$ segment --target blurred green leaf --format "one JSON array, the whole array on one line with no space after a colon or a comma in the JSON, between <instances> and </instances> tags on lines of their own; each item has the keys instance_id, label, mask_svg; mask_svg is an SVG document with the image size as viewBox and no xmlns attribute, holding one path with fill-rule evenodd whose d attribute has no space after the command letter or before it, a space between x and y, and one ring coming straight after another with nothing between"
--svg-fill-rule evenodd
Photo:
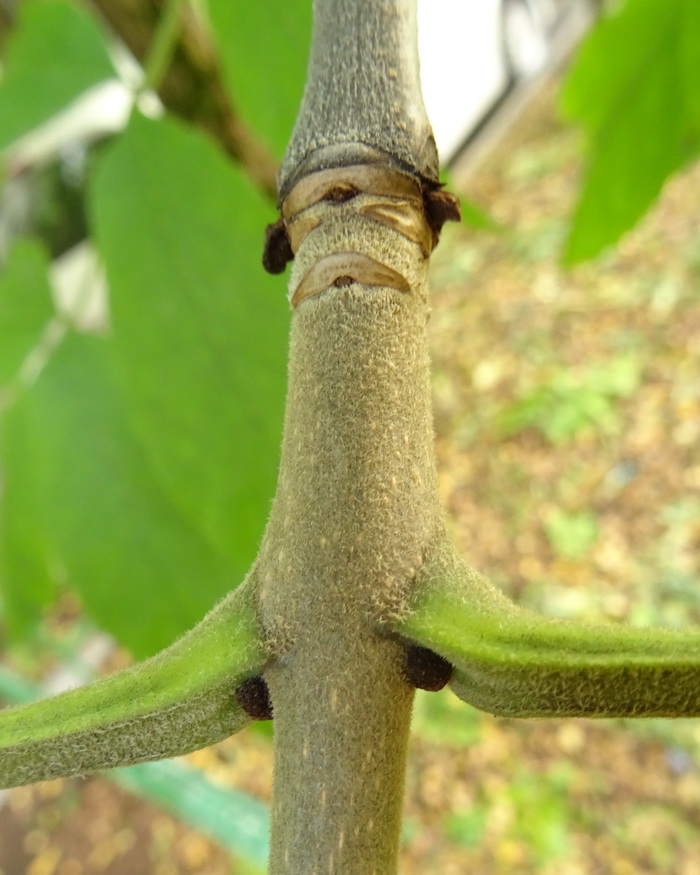
<instances>
[{"instance_id":1,"label":"blurred green leaf","mask_svg":"<svg viewBox=\"0 0 700 875\"><path fill-rule=\"evenodd\" d=\"M266 4L245 2L241 0L209 0L208 5L232 99L244 118L269 146L279 159L285 150L303 94L310 45L312 4L306 0L294 0L275 6L274 15Z\"/></svg>"},{"instance_id":2,"label":"blurred green leaf","mask_svg":"<svg viewBox=\"0 0 700 875\"><path fill-rule=\"evenodd\" d=\"M9 253L7 261L0 275L0 390L15 378L23 361L38 341L42 331L54 312L47 272L48 262L45 252L36 241L20 240L15 243Z\"/></svg>"},{"instance_id":3,"label":"blurred green leaf","mask_svg":"<svg viewBox=\"0 0 700 875\"><path fill-rule=\"evenodd\" d=\"M537 774L521 768L514 777L508 790L515 807L514 833L524 841L539 866L544 866L567 855L570 846L569 821L573 819L573 812L568 800L573 770L567 763L556 763L546 774Z\"/></svg>"},{"instance_id":4,"label":"blurred green leaf","mask_svg":"<svg viewBox=\"0 0 700 875\"><path fill-rule=\"evenodd\" d=\"M42 331L54 313L47 273L48 261L44 250L36 242L20 240L13 245L0 280L0 430L0 468L2 502L0 506L0 587L4 598L8 628L13 638L24 636L37 620L43 607L52 601L54 589L48 568L48 548L45 531L41 522L41 509L31 436L20 414L11 409L2 412L2 403L8 403L15 388L9 386L16 378L23 362L39 340Z\"/></svg>"},{"instance_id":5,"label":"blurred green leaf","mask_svg":"<svg viewBox=\"0 0 700 875\"><path fill-rule=\"evenodd\" d=\"M141 658L165 646L199 619L221 595L239 583L227 562L213 552L197 532L163 496L142 449L129 432L114 375L109 342L94 337L71 335L65 340L30 391L24 394L10 414L24 421L26 435L33 446L32 464L41 484L42 509L51 538L52 553L60 560L69 583L78 591L87 610L100 625L115 636ZM10 483L14 475L16 457L9 455L6 462ZM14 579L7 582L14 588L22 582Z\"/></svg>"},{"instance_id":6,"label":"blurred green leaf","mask_svg":"<svg viewBox=\"0 0 700 875\"><path fill-rule=\"evenodd\" d=\"M75 98L94 84L115 74L106 51L104 35L95 21L79 4L65 0L30 0L19 5L18 21L7 45L0 84L0 149L63 109Z\"/></svg>"},{"instance_id":7,"label":"blurred green leaf","mask_svg":"<svg viewBox=\"0 0 700 875\"><path fill-rule=\"evenodd\" d=\"M700 88L698 84L700 76L700 4L692 0L686 0L683 9L683 24L680 42L679 60L681 67L681 72L688 85L684 90L687 116L695 130L696 136L700 137Z\"/></svg>"},{"instance_id":8,"label":"blurred green leaf","mask_svg":"<svg viewBox=\"0 0 700 875\"><path fill-rule=\"evenodd\" d=\"M16 406L4 412L0 422L0 473L2 477L2 502L0 506L0 590L3 596L5 620L10 638L15 641L28 637L40 618L44 608L51 604L55 595L55 582L50 570L51 560L50 543L44 517L44 506L37 463L36 436L28 425L25 408Z\"/></svg>"},{"instance_id":9,"label":"blurred green leaf","mask_svg":"<svg viewBox=\"0 0 700 875\"><path fill-rule=\"evenodd\" d=\"M589 428L608 434L614 433L619 428L619 416L613 399L632 395L638 385L640 376L640 366L635 356L624 355L601 362L595 362L582 369L560 368L550 378L505 407L500 414L500 427L507 436L527 428L537 428L552 444L561 444L575 438Z\"/></svg>"},{"instance_id":10,"label":"blurred green leaf","mask_svg":"<svg viewBox=\"0 0 700 875\"><path fill-rule=\"evenodd\" d=\"M248 182L204 137L171 121L151 122L137 115L99 168L91 198L98 246L105 263L110 287L115 349L131 423L144 444L159 482L190 524L200 529L212 545L229 557L241 576L255 555L275 486L285 389L288 310L282 282L265 275L260 264L263 228L270 217L267 207Z\"/></svg>"},{"instance_id":11,"label":"blurred green leaf","mask_svg":"<svg viewBox=\"0 0 700 875\"><path fill-rule=\"evenodd\" d=\"M579 48L562 89L561 106L564 113L580 121L588 132L600 132L610 125L613 110L625 110L625 103L639 93L645 81L638 76L653 72L648 69L650 57L663 69L670 59L664 57L667 41L674 38L679 14L686 0L626 0L615 5L614 10L600 18ZM653 58L654 52L660 49L663 57Z\"/></svg>"},{"instance_id":12,"label":"blurred green leaf","mask_svg":"<svg viewBox=\"0 0 700 875\"><path fill-rule=\"evenodd\" d=\"M444 827L447 834L452 841L461 846L470 849L479 847L484 840L487 827L487 809L482 805L467 810L450 813L445 819Z\"/></svg>"},{"instance_id":13,"label":"blurred green leaf","mask_svg":"<svg viewBox=\"0 0 700 875\"><path fill-rule=\"evenodd\" d=\"M565 252L565 261L571 264L594 256L635 224L659 193L665 180L700 150L700 62L700 32L697 0L628 0L617 13L601 19L582 46L565 83L561 102L566 115L580 122L586 131L590 152L588 168Z\"/></svg>"},{"instance_id":14,"label":"blurred green leaf","mask_svg":"<svg viewBox=\"0 0 700 875\"><path fill-rule=\"evenodd\" d=\"M556 553L568 559L576 559L582 556L593 546L598 536L598 523L594 515L588 512L570 513L558 509L551 512L544 521L545 532L550 543Z\"/></svg>"}]
</instances>

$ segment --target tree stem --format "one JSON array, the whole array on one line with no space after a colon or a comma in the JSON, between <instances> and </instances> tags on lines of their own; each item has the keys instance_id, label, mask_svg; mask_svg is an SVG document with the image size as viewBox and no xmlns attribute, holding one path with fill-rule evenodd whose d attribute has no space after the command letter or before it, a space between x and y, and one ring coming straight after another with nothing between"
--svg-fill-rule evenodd
<instances>
[{"instance_id":1,"label":"tree stem","mask_svg":"<svg viewBox=\"0 0 700 875\"><path fill-rule=\"evenodd\" d=\"M424 556L443 533L432 448L432 422L425 331L427 316L424 286L415 285L409 293L354 284L305 300L294 314L288 404L279 487L256 571L261 584L261 612L275 659L266 672L275 714L275 771L270 873L279 874L387 875L396 871L407 746L413 690L403 675L403 648L385 634L384 624L402 612L404 600Z\"/></svg>"},{"instance_id":2,"label":"tree stem","mask_svg":"<svg viewBox=\"0 0 700 875\"><path fill-rule=\"evenodd\" d=\"M420 90L415 27L415 0L315 0L310 68L303 103L279 178L283 232L296 256L289 283L293 314L287 406L278 490L255 570L261 617L273 658L266 671L275 720L275 764L270 869L272 875L390 875L397 867L406 756L413 691L404 673L404 647L387 633L390 624L408 610L407 600L419 567L444 532L435 467L426 326L428 315L426 272L435 234L422 198L437 182L437 157Z\"/></svg>"},{"instance_id":3,"label":"tree stem","mask_svg":"<svg viewBox=\"0 0 700 875\"><path fill-rule=\"evenodd\" d=\"M291 875L302 872L323 875L387 875L397 870L405 770L413 692L402 676L399 649L394 643L371 636L343 635L334 642L335 650L321 652L319 647L305 646L294 654L294 669L277 667L267 675L275 707L275 774L270 865L270 875Z\"/></svg>"},{"instance_id":4,"label":"tree stem","mask_svg":"<svg viewBox=\"0 0 700 875\"><path fill-rule=\"evenodd\" d=\"M312 170L360 163L379 151L383 163L404 168L433 183L438 180L438 161L435 143L422 99L417 43L416 0L314 0L314 21L308 75L304 96L293 134L279 174L280 197L284 195L299 178Z\"/></svg>"},{"instance_id":5,"label":"tree stem","mask_svg":"<svg viewBox=\"0 0 700 875\"><path fill-rule=\"evenodd\" d=\"M407 279L408 291L353 282L331 287L302 301L293 314L287 406L278 490L254 574L260 585L260 612L274 659L266 671L275 717L275 774L270 872L275 875L305 873L356 875L386 875L396 870L407 741L413 690L403 675L403 648L386 634L388 624L404 613L411 586L425 557L444 534L436 480L426 326L428 315L425 279L427 263L419 244L364 215L361 195L343 204L321 201L315 209L323 217L298 250L290 285L312 265L343 248L381 260Z\"/></svg>"}]
</instances>

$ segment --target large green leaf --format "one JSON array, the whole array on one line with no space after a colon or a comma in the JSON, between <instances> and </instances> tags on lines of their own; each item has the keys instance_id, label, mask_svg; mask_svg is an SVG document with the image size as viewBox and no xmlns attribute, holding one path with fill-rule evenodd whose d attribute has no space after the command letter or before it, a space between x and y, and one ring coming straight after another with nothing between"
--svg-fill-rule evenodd
<instances>
[{"instance_id":1,"label":"large green leaf","mask_svg":"<svg viewBox=\"0 0 700 875\"><path fill-rule=\"evenodd\" d=\"M46 534L41 522L41 507L31 438L19 411L7 410L0 420L0 464L2 483L0 503L0 587L5 605L5 614L10 632L15 636L25 634L36 621L42 609L53 598L54 588L49 572ZM15 382L22 363L37 343L43 330L54 312L47 275L47 258L40 246L30 241L18 241L11 250L0 281L0 411L17 389Z\"/></svg>"},{"instance_id":2,"label":"large green leaf","mask_svg":"<svg viewBox=\"0 0 700 875\"><path fill-rule=\"evenodd\" d=\"M666 178L700 151L700 106L697 95L700 90L700 32L696 0L628 0L618 13L603 19L583 45L565 83L561 102L565 114L581 123L586 131L590 153L588 167L564 258L571 263L595 256L602 248L613 243L639 219L657 197Z\"/></svg>"},{"instance_id":3,"label":"large green leaf","mask_svg":"<svg viewBox=\"0 0 700 875\"><path fill-rule=\"evenodd\" d=\"M225 562L163 496L140 444L129 434L121 400L115 384L109 342L95 337L72 335L66 339L31 390L23 395L11 413L22 417L33 448L33 467L41 481L42 506L54 553L64 567L68 582L77 589L86 608L94 619L139 656L147 655L167 644L194 623L220 596L240 582ZM12 456L7 460L10 479L13 475Z\"/></svg>"},{"instance_id":4,"label":"large green leaf","mask_svg":"<svg viewBox=\"0 0 700 875\"><path fill-rule=\"evenodd\" d=\"M0 88L0 149L62 109L85 90L114 73L106 51L104 37L96 23L79 5L69 0L29 0L21 4L18 23L7 45Z\"/></svg>"},{"instance_id":5,"label":"large green leaf","mask_svg":"<svg viewBox=\"0 0 700 875\"><path fill-rule=\"evenodd\" d=\"M305 82L311 31L312 4L307 0L294 0L277 5L273 14L267 4L246 2L242 0L209 0L209 10L231 95L242 116L265 141L279 158L283 154L300 104Z\"/></svg>"},{"instance_id":6,"label":"large green leaf","mask_svg":"<svg viewBox=\"0 0 700 875\"><path fill-rule=\"evenodd\" d=\"M266 276L260 265L263 229L270 210L246 180L200 135L169 120L155 122L136 116L123 136L105 158L92 193L92 209L98 245L108 273L116 351L134 429L142 439L160 482L191 525L200 527L212 544L225 553L242 575L255 554L275 485L283 409L288 310L281 281Z\"/></svg>"},{"instance_id":7,"label":"large green leaf","mask_svg":"<svg viewBox=\"0 0 700 875\"><path fill-rule=\"evenodd\" d=\"M686 113L696 137L700 139L700 4L692 0L685 0L682 31L680 39L679 62L681 66L681 73L686 84L684 91L686 102Z\"/></svg>"}]
</instances>

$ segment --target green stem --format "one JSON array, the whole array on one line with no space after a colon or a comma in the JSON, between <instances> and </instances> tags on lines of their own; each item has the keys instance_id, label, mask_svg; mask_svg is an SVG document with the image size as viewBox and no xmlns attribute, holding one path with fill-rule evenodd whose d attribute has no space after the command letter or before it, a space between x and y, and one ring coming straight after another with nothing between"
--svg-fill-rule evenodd
<instances>
[{"instance_id":1,"label":"green stem","mask_svg":"<svg viewBox=\"0 0 700 875\"><path fill-rule=\"evenodd\" d=\"M152 42L143 65L144 77L139 89L139 94L149 91L157 91L169 67L178 39L182 23L182 11L188 0L167 0L165 7L153 36Z\"/></svg>"},{"instance_id":2,"label":"green stem","mask_svg":"<svg viewBox=\"0 0 700 875\"><path fill-rule=\"evenodd\" d=\"M261 631L256 617L254 588L248 582L231 593L192 630L161 653L126 670L80 688L29 704L0 711L0 788L87 773L98 770L183 754L217 742L246 726L250 720L236 700L235 691L240 683L261 671L267 655L261 643Z\"/></svg>"},{"instance_id":3,"label":"green stem","mask_svg":"<svg viewBox=\"0 0 700 875\"><path fill-rule=\"evenodd\" d=\"M552 619L518 607L458 557L448 543L423 568L412 596L413 610L394 627L399 634L440 654L456 668L451 687L460 698L490 713L513 717L553 717L576 716L601 717L700 716L700 630L693 628L677 630L583 623Z\"/></svg>"}]
</instances>

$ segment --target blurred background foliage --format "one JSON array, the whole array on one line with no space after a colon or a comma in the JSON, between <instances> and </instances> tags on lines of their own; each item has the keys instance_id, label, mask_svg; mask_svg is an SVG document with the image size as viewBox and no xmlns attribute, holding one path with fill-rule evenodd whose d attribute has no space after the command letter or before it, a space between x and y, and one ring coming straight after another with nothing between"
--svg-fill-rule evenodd
<instances>
[{"instance_id":1,"label":"blurred background foliage","mask_svg":"<svg viewBox=\"0 0 700 875\"><path fill-rule=\"evenodd\" d=\"M76 623L96 623L138 658L154 652L198 620L223 593L240 582L257 548L274 489L284 397L288 311L280 282L260 270L262 229L275 218L274 204L202 129L174 117L141 89L138 72L89 6L70 0L0 0L0 593L12 664L37 678L59 657L44 643L49 628L68 641ZM545 94L474 178L459 180L474 226L448 231L433 263L436 430L443 491L458 542L471 561L522 603L559 616L674 625L699 622L700 472L696 449L700 433L700 239L696 225L700 134L700 5L694 0L628 0L614 4L584 41L562 83ZM700 873L699 733L692 722L672 730L655 721L621 732L611 723L495 721L442 694L418 697L408 803L404 872ZM276 10L272 29L266 5L210 0L196 9L207 18L232 104L258 143L280 159L303 91L311 4L296 0ZM264 737L248 734L191 758L220 779L268 798L270 758ZM59 136L61 113L107 79L129 82L135 98L117 129L81 134L67 146ZM148 815L151 871L244 872L213 848ZM77 790L56 814L49 790L16 790L6 829L28 817L64 828L87 810ZM118 807L119 790L97 792L102 808ZM129 658L118 650L109 669ZM83 256L69 271L76 245Z\"/></svg>"},{"instance_id":2,"label":"blurred background foliage","mask_svg":"<svg viewBox=\"0 0 700 875\"><path fill-rule=\"evenodd\" d=\"M76 591L88 614L139 657L152 653L188 627L222 594L239 583L255 553L274 488L284 390L287 311L277 283L259 270L260 233L274 211L237 164L227 159L201 129L186 127L139 91L138 73L90 9L71 0L30 0L16 5L4 44L0 102L0 147L5 147L0 232L3 374L2 464L4 487L0 533L0 568L7 629L15 640L28 634L64 584ZM563 87L562 106L585 130L589 164L563 253L569 262L593 255L612 243L641 216L670 174L697 154L700 137L700 12L694 0L631 0L599 23L579 51ZM289 134L303 87L310 20L308 2L285 4L271 30L267 11L256 5L211 0L198 8L215 45L232 105L253 137L279 159ZM641 369L633 351L623 350L612 359L569 366L546 365L522 380L517 397L497 413L502 436L533 427L556 445L595 428L612 435L618 427L618 401L634 393ZM96 86L117 74L133 84L136 104L124 108L123 126L112 132L88 130L66 142L59 137L60 114ZM98 253L70 301L46 293L51 264L81 243ZM583 516L549 516L549 537L566 551L585 549L596 524ZM110 290L102 314L85 319L92 289L100 282Z\"/></svg>"},{"instance_id":3,"label":"blurred background foliage","mask_svg":"<svg viewBox=\"0 0 700 875\"><path fill-rule=\"evenodd\" d=\"M154 102L126 112L123 131L89 131L53 149L50 130L37 140L18 139L70 108L70 104L125 66L112 37L86 6L66 0L30 0L19 5L5 45L0 93L0 145L6 145L0 243L3 270L0 285L5 382L2 431L3 511L0 526L0 565L6 625L12 638L28 635L61 586L70 585L91 617L140 657L156 651L194 623L223 594L240 583L255 553L274 490L285 384L287 305L277 283L260 270L261 233L275 211L236 163L229 161L206 135L166 115ZM210 3L226 79L252 130L280 157L303 90L310 13L305 3L288 4L279 19L265 64L254 59L267 21L246 4ZM51 263L81 242L97 252L97 262L83 268L81 292L69 302L47 295ZM85 316L97 283L109 288L108 305L90 320ZM260 76L246 73L255 62Z\"/></svg>"}]
</instances>

